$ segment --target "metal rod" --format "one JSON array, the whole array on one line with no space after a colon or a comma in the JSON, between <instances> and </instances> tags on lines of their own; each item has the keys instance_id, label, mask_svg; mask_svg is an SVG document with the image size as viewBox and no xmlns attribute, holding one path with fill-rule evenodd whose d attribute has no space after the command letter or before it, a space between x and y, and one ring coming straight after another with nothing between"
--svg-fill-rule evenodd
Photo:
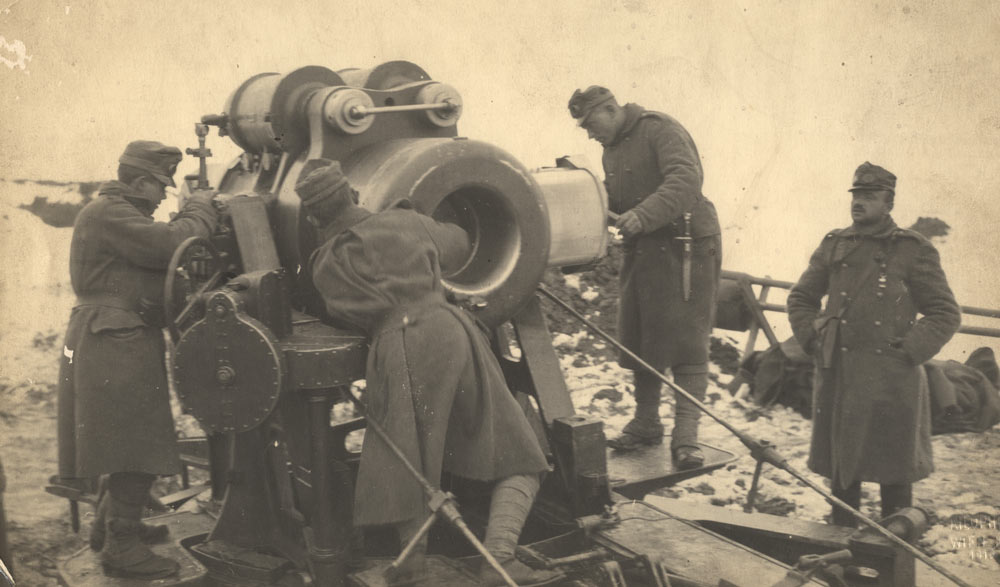
<instances>
[{"instance_id":1,"label":"metal rod","mask_svg":"<svg viewBox=\"0 0 1000 587\"><path fill-rule=\"evenodd\" d=\"M358 119L377 114L395 112L420 111L433 110L448 110L452 109L456 106L450 102L438 102L426 104L414 104L376 107L354 106L349 109L349 116L354 119Z\"/></svg>"},{"instance_id":2,"label":"metal rod","mask_svg":"<svg viewBox=\"0 0 1000 587\"><path fill-rule=\"evenodd\" d=\"M366 418L366 424L382 439L408 472L415 478L422 487L425 493L431 501L441 501L440 511L447 520L460 531L473 546L500 575L509 587L519 587L500 564L472 532L465 523L457 509L451 501L451 497L444 494L441 490L434 487L413 465L380 424L372 418ZM343 391L349 399L360 411L367 414L366 408L360 401L346 386Z\"/></svg>"},{"instance_id":3,"label":"metal rod","mask_svg":"<svg viewBox=\"0 0 1000 587\"><path fill-rule=\"evenodd\" d=\"M758 489L759 487L759 481L762 471L763 461L757 461L752 481L751 487L747 495L747 500L744 506L744 512L748 513L752 513L754 508Z\"/></svg>"},{"instance_id":4,"label":"metal rod","mask_svg":"<svg viewBox=\"0 0 1000 587\"><path fill-rule=\"evenodd\" d=\"M1000 310L965 306L960 306L963 314L974 315L995 318L1000 318Z\"/></svg>"},{"instance_id":5,"label":"metal rod","mask_svg":"<svg viewBox=\"0 0 1000 587\"><path fill-rule=\"evenodd\" d=\"M958 333L965 334L976 335L1000 338L1000 329L987 327L965 326L960 326Z\"/></svg>"},{"instance_id":6,"label":"metal rod","mask_svg":"<svg viewBox=\"0 0 1000 587\"><path fill-rule=\"evenodd\" d=\"M791 282L766 278L759 278L746 273L738 272L727 270L721 270L721 277L735 281L746 280L755 285L769 286L789 289L796 284Z\"/></svg>"},{"instance_id":7,"label":"metal rod","mask_svg":"<svg viewBox=\"0 0 1000 587\"><path fill-rule=\"evenodd\" d=\"M403 563L410 555L416 546L429 531L437 516L436 512L432 512L425 520L417 532L405 546L396 559L389 565L392 569L397 570L402 567Z\"/></svg>"},{"instance_id":8,"label":"metal rod","mask_svg":"<svg viewBox=\"0 0 1000 587\"><path fill-rule=\"evenodd\" d=\"M795 284L787 281L756 277L745 273L724 270L720 273L723 278L738 281L745 280L754 285L777 287L790 290ZM969 306L959 306L963 314L993 318L1000 318L1000 310ZM761 303L760 306L765 310L771 311L786 312L787 308L783 305ZM970 331L959 331L970 334L982 334L986 336L1000 336L1000 330L986 332L974 331L969 327Z\"/></svg>"},{"instance_id":9,"label":"metal rod","mask_svg":"<svg viewBox=\"0 0 1000 587\"><path fill-rule=\"evenodd\" d=\"M756 440L749 435L737 429L663 374L586 318L540 283L538 290L571 314L602 338L638 364L645 370L654 375L674 391L689 400L703 412L735 435L750 451L752 456L758 461L765 461L785 471L814 490L832 504L851 512L855 517L894 543L900 546L957 585L964 587L972 587L935 562L927 555L838 498L834 496L800 473L793 467L771 446Z\"/></svg>"},{"instance_id":10,"label":"metal rod","mask_svg":"<svg viewBox=\"0 0 1000 587\"><path fill-rule=\"evenodd\" d=\"M316 496L313 512L315 522L314 527L317 539L317 546L323 549L331 548L333 519L331 500L324 498L330 494L330 480L328 434L331 400L325 391L312 391L307 399L309 424L311 471L310 482Z\"/></svg>"}]
</instances>

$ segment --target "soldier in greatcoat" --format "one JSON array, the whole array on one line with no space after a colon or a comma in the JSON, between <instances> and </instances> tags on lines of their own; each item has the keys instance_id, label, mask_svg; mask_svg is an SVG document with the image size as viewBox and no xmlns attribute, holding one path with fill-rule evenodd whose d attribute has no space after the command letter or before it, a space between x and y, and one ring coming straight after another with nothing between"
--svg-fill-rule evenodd
<instances>
[{"instance_id":1,"label":"soldier in greatcoat","mask_svg":"<svg viewBox=\"0 0 1000 587\"><path fill-rule=\"evenodd\" d=\"M457 225L440 223L409 208L406 202L376 214L357 205L357 196L337 162L320 159L309 161L296 189L312 221L319 228L321 245L310 259L311 275L331 317L364 330L370 339L366 373L367 418L378 421L409 460L434 485L440 481L442 471L473 480L496 481L484 544L519 585L545 584L559 577L555 572L534 571L513 557L516 544L548 463L522 409L511 394L486 337L467 312L447 301L441 278L442 268L461 266L471 250L467 234ZM377 434L365 434L355 497L354 522L361 525L396 524L402 541L410 541L429 512L422 489ZM420 575L423 552L414 552L405 578ZM504 584L499 574L485 566L481 577L486 585Z\"/></svg>"},{"instance_id":2,"label":"soldier in greatcoat","mask_svg":"<svg viewBox=\"0 0 1000 587\"><path fill-rule=\"evenodd\" d=\"M58 401L59 476L67 482L108 474L108 490L99 504L90 543L99 551L107 575L153 579L177 572L177 562L154 554L144 543L166 538L166 527L142 525L141 515L155 477L179 473L180 464L169 400L165 360L162 301L166 267L178 245L190 236L210 236L217 222L210 193L196 192L169 223L154 221L152 214L162 200L182 157L180 150L154 141L133 141L119 159L118 180L102 184L97 197L80 212L75 221L70 254L71 283L77 298L68 325L61 362Z\"/></svg>"},{"instance_id":3,"label":"soldier in greatcoat","mask_svg":"<svg viewBox=\"0 0 1000 587\"><path fill-rule=\"evenodd\" d=\"M935 247L919 233L897 227L891 216L897 178L884 168L865 162L856 171L852 184L851 226L828 233L810 258L809 265L787 297L789 319L798 342L815 357L812 441L808 465L813 471L831 479L833 494L856 509L860 504L861 482L879 482L883 517L912 504L912 483L929 475L933 469L931 446L931 410L927 383L920 365L935 355L960 327L960 310L949 287ZM837 525L854 526L856 522L848 511L835 507L832 520ZM826 308L821 311L822 297L829 296Z\"/></svg>"},{"instance_id":4,"label":"soldier in greatcoat","mask_svg":"<svg viewBox=\"0 0 1000 587\"><path fill-rule=\"evenodd\" d=\"M675 382L694 397L703 400L707 386L709 342L721 269L721 231L714 205L702 194L703 172L697 147L686 129L672 117L630 103L621 107L608 89L592 85L584 91L576 90L568 103L571 114L590 137L603 145L603 164L610 211L619 214L616 225L624 237L624 258L620 273L619 336L626 347L661 372L670 367ZM613 448L624 450L661 442L664 430L659 415L661 381L623 354L620 365L634 371L636 412L619 437L608 442ZM705 459L697 445L699 410L689 401L675 392L675 416L671 442L674 464L683 469L700 467Z\"/></svg>"}]
</instances>

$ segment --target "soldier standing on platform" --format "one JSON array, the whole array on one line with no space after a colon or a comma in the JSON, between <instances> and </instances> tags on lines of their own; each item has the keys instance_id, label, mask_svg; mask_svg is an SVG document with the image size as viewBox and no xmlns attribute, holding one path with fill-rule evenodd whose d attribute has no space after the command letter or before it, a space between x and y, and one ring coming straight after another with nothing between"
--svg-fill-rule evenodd
<instances>
[{"instance_id":1,"label":"soldier standing on platform","mask_svg":"<svg viewBox=\"0 0 1000 587\"><path fill-rule=\"evenodd\" d=\"M616 225L623 234L625 255L620 274L621 292L618 333L624 345L660 371L670 368L675 382L694 397L703 400L708 382L708 353L721 267L721 231L714 205L702 194L703 172L697 148L689 133L672 117L631 104L620 106L609 90L593 85L584 91L576 90L569 101L569 111L591 138L603 144L603 165L611 212L619 214ZM661 381L623 355L619 363L634 371L636 413L620 435L607 444L620 451L662 442L664 429L659 419ZM671 444L673 461L679 469L698 468L705 460L697 445L699 409L684 397L675 393L675 418Z\"/></svg>"},{"instance_id":2,"label":"soldier standing on platform","mask_svg":"<svg viewBox=\"0 0 1000 587\"><path fill-rule=\"evenodd\" d=\"M119 158L118 179L101 185L98 196L76 218L70 252L71 283L78 300L69 320L61 363L58 402L59 478L67 484L108 474L108 491L100 500L91 536L91 547L101 551L101 560L107 575L148 579L173 575L180 566L174 561L154 554L144 543L165 539L167 527L143 525L141 518L155 476L180 473L180 462L169 401L164 349L162 300L166 268L176 248L189 236L209 236L217 223L210 192L196 192L170 223L153 221L152 214L165 197L166 186L174 187L173 175L182 157L181 150L152 141L133 141Z\"/></svg>"},{"instance_id":3,"label":"soldier standing on platform","mask_svg":"<svg viewBox=\"0 0 1000 587\"><path fill-rule=\"evenodd\" d=\"M800 345L814 356L816 364L813 401L813 431L808 467L832 481L832 494L856 509L860 506L861 482L880 483L882 517L912 505L912 483L932 473L930 397L920 364L932 358L954 334L960 325L960 310L949 287L935 247L919 233L897 227L890 214L894 201L896 177L884 168L865 162L856 171L852 184L851 226L828 233L809 260L809 266L789 293L787 304L790 323ZM851 512L834 507L832 521L837 525L856 526ZM827 307L821 313L821 299L828 295Z\"/></svg>"}]
</instances>

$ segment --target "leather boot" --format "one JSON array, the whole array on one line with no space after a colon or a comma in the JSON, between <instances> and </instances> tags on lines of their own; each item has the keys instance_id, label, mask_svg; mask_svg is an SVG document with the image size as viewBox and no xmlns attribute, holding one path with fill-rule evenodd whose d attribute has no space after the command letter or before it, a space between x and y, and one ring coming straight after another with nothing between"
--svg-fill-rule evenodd
<instances>
[{"instance_id":1,"label":"leather boot","mask_svg":"<svg viewBox=\"0 0 1000 587\"><path fill-rule=\"evenodd\" d=\"M110 496L107 491L103 491L100 496L89 538L89 545L92 551L100 552L103 548L106 536L106 523L110 500ZM164 542L170 533L167 525L152 525L139 522L139 539L146 544L152 544Z\"/></svg>"},{"instance_id":2,"label":"leather boot","mask_svg":"<svg viewBox=\"0 0 1000 587\"><path fill-rule=\"evenodd\" d=\"M664 426L658 422L634 418L624 427L620 436L607 440L607 445L618 451L631 451L643 446L653 445L662 443L664 432Z\"/></svg>"},{"instance_id":3,"label":"leather boot","mask_svg":"<svg viewBox=\"0 0 1000 587\"><path fill-rule=\"evenodd\" d=\"M662 442L664 431L659 414L661 383L657 376L642 370L635 370L634 375L634 395L636 403L636 408L634 417L623 429L620 435L607 441L607 445L618 451L630 451L644 446L658 444Z\"/></svg>"},{"instance_id":4,"label":"leather boot","mask_svg":"<svg viewBox=\"0 0 1000 587\"><path fill-rule=\"evenodd\" d=\"M832 483L831 492L833 496L839 499L856 510L859 510L861 498L861 482L857 481L850 484L846 487L842 487L840 482L834 479ZM851 512L838 506L832 506L831 523L838 526L856 528L859 522Z\"/></svg>"},{"instance_id":5,"label":"leather boot","mask_svg":"<svg viewBox=\"0 0 1000 587\"><path fill-rule=\"evenodd\" d=\"M904 483L899 484L880 484L881 510L882 518L886 518L900 510L912 506L912 484Z\"/></svg>"},{"instance_id":6,"label":"leather boot","mask_svg":"<svg viewBox=\"0 0 1000 587\"><path fill-rule=\"evenodd\" d=\"M537 587L554 584L564 579L565 575L556 571L544 570L535 570L514 558L503 561L499 561L504 570L519 587ZM484 562L479 575L479 582L486 587L497 587L507 585L500 573Z\"/></svg>"},{"instance_id":7,"label":"leather boot","mask_svg":"<svg viewBox=\"0 0 1000 587\"><path fill-rule=\"evenodd\" d=\"M555 571L545 570L535 570L515 559L514 554L521 531L529 513L541 482L537 475L514 475L498 482L492 493L489 520L483 545L518 585L524 587L550 584L563 578L563 574ZM489 586L507 585L500 573L484 560L480 568L479 579L482 584Z\"/></svg>"},{"instance_id":8,"label":"leather boot","mask_svg":"<svg viewBox=\"0 0 1000 587\"><path fill-rule=\"evenodd\" d=\"M178 572L180 565L171 559L154 554L140 539L141 515L144 503L132 504L122 502L111 494L106 523L106 538L100 555L105 574L114 577L144 579L148 580L167 577Z\"/></svg>"}]
</instances>

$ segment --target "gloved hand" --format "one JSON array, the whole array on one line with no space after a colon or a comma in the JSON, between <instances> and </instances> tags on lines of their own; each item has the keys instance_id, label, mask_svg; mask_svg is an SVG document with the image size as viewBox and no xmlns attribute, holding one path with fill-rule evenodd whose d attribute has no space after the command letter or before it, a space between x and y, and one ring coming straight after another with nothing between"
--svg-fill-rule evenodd
<instances>
[{"instance_id":1,"label":"gloved hand","mask_svg":"<svg viewBox=\"0 0 1000 587\"><path fill-rule=\"evenodd\" d=\"M620 215L615 225L622 233L627 238L631 238L640 234L643 232L643 226L637 214L634 211L630 210Z\"/></svg>"},{"instance_id":2,"label":"gloved hand","mask_svg":"<svg viewBox=\"0 0 1000 587\"><path fill-rule=\"evenodd\" d=\"M206 189L192 188L190 198L192 200L199 200L209 202L213 200L218 193L218 191L213 189Z\"/></svg>"}]
</instances>

